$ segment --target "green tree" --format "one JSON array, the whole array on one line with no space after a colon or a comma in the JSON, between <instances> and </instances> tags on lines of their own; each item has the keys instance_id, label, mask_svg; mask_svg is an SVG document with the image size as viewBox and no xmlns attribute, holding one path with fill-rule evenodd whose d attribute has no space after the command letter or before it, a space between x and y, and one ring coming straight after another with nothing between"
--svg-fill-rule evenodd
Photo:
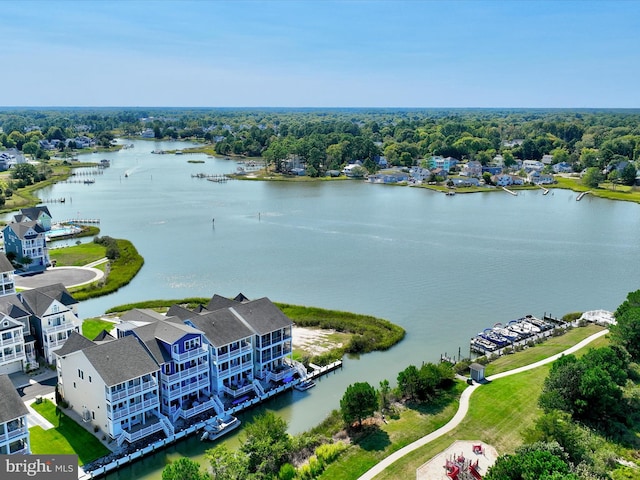
<instances>
[{"instance_id":1,"label":"green tree","mask_svg":"<svg viewBox=\"0 0 640 480\"><path fill-rule=\"evenodd\" d=\"M340 402L340 408L343 420L350 425L357 419L361 426L362 419L372 415L375 411L378 403L376 391L368 382L357 382L348 386Z\"/></svg>"},{"instance_id":2,"label":"green tree","mask_svg":"<svg viewBox=\"0 0 640 480\"><path fill-rule=\"evenodd\" d=\"M277 475L282 465L287 462L291 448L291 440L286 430L287 422L270 411L256 417L253 422L246 426L240 449L248 458L248 471L253 474L257 474L259 478L270 478Z\"/></svg>"},{"instance_id":3,"label":"green tree","mask_svg":"<svg viewBox=\"0 0 640 480\"><path fill-rule=\"evenodd\" d=\"M22 149L25 154L36 156L40 147L38 143L32 142L28 142L23 145L23 149Z\"/></svg>"},{"instance_id":4,"label":"green tree","mask_svg":"<svg viewBox=\"0 0 640 480\"><path fill-rule=\"evenodd\" d=\"M186 457L183 457L165 466L162 472L162 480L211 480L211 477L206 473L200 470L200 467L198 463Z\"/></svg>"},{"instance_id":5,"label":"green tree","mask_svg":"<svg viewBox=\"0 0 640 480\"><path fill-rule=\"evenodd\" d=\"M637 167L632 163L630 162L626 165L625 165L620 174L620 178L621 182L625 185L634 185L636 181L637 171Z\"/></svg>"},{"instance_id":6,"label":"green tree","mask_svg":"<svg viewBox=\"0 0 640 480\"><path fill-rule=\"evenodd\" d=\"M411 399L415 398L417 396L419 379L419 371L414 365L410 365L399 373L397 379L398 389L401 395L406 398Z\"/></svg>"},{"instance_id":7,"label":"green tree","mask_svg":"<svg viewBox=\"0 0 640 480\"><path fill-rule=\"evenodd\" d=\"M618 345L622 346L630 355L632 359L637 363L640 359L640 290L628 294L626 300L618 308L615 313L616 323L610 328L613 341Z\"/></svg>"},{"instance_id":8,"label":"green tree","mask_svg":"<svg viewBox=\"0 0 640 480\"><path fill-rule=\"evenodd\" d=\"M560 446L556 443L547 444L543 443L535 443L537 444L520 446L513 455L503 455L499 457L493 466L488 469L487 473L483 478L488 480L580 480L575 474L570 473L570 468L565 455Z\"/></svg>"},{"instance_id":9,"label":"green tree","mask_svg":"<svg viewBox=\"0 0 640 480\"><path fill-rule=\"evenodd\" d=\"M591 167L587 169L582 178L582 183L586 186L591 188L595 188L605 179L599 168L595 167Z\"/></svg>"},{"instance_id":10,"label":"green tree","mask_svg":"<svg viewBox=\"0 0 640 480\"><path fill-rule=\"evenodd\" d=\"M248 458L244 452L240 451L231 451L224 443L206 451L205 456L210 465L211 472L215 480L244 480L248 475Z\"/></svg>"},{"instance_id":11,"label":"green tree","mask_svg":"<svg viewBox=\"0 0 640 480\"><path fill-rule=\"evenodd\" d=\"M11 172L11 177L16 180L20 180L24 182L24 184L29 185L33 183L35 178L38 174L37 169L34 165L27 163L23 163L15 165Z\"/></svg>"}]
</instances>

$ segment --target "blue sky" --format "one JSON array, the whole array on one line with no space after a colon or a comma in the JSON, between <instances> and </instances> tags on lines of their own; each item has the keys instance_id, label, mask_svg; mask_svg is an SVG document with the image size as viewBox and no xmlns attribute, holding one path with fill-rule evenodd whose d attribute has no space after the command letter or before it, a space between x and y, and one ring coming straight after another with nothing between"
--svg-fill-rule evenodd
<instances>
[{"instance_id":1,"label":"blue sky","mask_svg":"<svg viewBox=\"0 0 640 480\"><path fill-rule=\"evenodd\" d=\"M640 1L535 1L515 0L493 1L380 0L332 1L277 0L194 1L150 0L4 1L0 12L0 58L4 67L0 84L0 106L178 106L233 107L581 107L640 108Z\"/></svg>"}]
</instances>

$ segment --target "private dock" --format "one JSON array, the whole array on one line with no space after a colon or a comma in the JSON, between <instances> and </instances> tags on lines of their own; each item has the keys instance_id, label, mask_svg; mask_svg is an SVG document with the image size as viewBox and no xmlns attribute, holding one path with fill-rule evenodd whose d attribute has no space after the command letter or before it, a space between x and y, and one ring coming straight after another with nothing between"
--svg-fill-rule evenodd
<instances>
[{"instance_id":1,"label":"private dock","mask_svg":"<svg viewBox=\"0 0 640 480\"><path fill-rule=\"evenodd\" d=\"M100 219L66 219L68 220L63 220L57 223L66 224L98 224L100 223Z\"/></svg>"},{"instance_id":2,"label":"private dock","mask_svg":"<svg viewBox=\"0 0 640 480\"><path fill-rule=\"evenodd\" d=\"M577 196L576 201L580 201L585 195L592 193L591 191L586 191L581 193Z\"/></svg>"},{"instance_id":3,"label":"private dock","mask_svg":"<svg viewBox=\"0 0 640 480\"><path fill-rule=\"evenodd\" d=\"M225 174L211 174L199 173L197 174L192 174L191 177L194 178L201 178L217 183L224 183L228 181L229 177Z\"/></svg>"},{"instance_id":4,"label":"private dock","mask_svg":"<svg viewBox=\"0 0 640 480\"><path fill-rule=\"evenodd\" d=\"M518 194L518 193L508 189L507 188L503 186L502 189L506 192L514 196L517 196Z\"/></svg>"}]
</instances>

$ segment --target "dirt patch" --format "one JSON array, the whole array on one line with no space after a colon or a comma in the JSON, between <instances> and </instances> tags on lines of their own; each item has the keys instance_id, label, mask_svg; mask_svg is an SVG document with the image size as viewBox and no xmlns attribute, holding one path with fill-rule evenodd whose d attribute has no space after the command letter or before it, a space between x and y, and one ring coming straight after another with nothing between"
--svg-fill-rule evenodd
<instances>
[{"instance_id":1,"label":"dirt patch","mask_svg":"<svg viewBox=\"0 0 640 480\"><path fill-rule=\"evenodd\" d=\"M314 329L302 327L294 327L292 330L292 336L293 348L303 351L312 356L319 355L334 349L342 347L344 345L330 337L337 332L333 330Z\"/></svg>"},{"instance_id":2,"label":"dirt patch","mask_svg":"<svg viewBox=\"0 0 640 480\"><path fill-rule=\"evenodd\" d=\"M416 474L416 480L449 480L445 466L448 460L457 463L462 471L468 463L477 464L478 473L484 476L487 472L488 468L494 464L498 456L496 449L490 445L480 441L464 441L458 440L445 450L434 457L429 461L418 468ZM481 447L478 449L473 447Z\"/></svg>"}]
</instances>

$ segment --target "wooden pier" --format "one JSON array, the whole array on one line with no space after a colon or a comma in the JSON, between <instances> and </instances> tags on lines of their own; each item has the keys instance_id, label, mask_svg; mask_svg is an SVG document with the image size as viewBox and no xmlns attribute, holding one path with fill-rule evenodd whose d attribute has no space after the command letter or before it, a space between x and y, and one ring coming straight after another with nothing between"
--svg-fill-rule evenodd
<instances>
[{"instance_id":1,"label":"wooden pier","mask_svg":"<svg viewBox=\"0 0 640 480\"><path fill-rule=\"evenodd\" d=\"M517 196L518 194L518 193L508 189L507 188L503 186L502 189L506 192L514 196Z\"/></svg>"},{"instance_id":2,"label":"wooden pier","mask_svg":"<svg viewBox=\"0 0 640 480\"><path fill-rule=\"evenodd\" d=\"M592 193L591 191L584 191L586 192L582 192L577 196L576 201L580 201L585 195Z\"/></svg>"},{"instance_id":3,"label":"wooden pier","mask_svg":"<svg viewBox=\"0 0 640 480\"><path fill-rule=\"evenodd\" d=\"M63 220L57 223L66 224L98 224L100 223L100 219L66 219L68 220Z\"/></svg>"},{"instance_id":4,"label":"wooden pier","mask_svg":"<svg viewBox=\"0 0 640 480\"><path fill-rule=\"evenodd\" d=\"M211 174L200 173L196 174L192 174L191 177L194 178L201 178L217 183L226 183L230 178L225 174Z\"/></svg>"}]
</instances>

